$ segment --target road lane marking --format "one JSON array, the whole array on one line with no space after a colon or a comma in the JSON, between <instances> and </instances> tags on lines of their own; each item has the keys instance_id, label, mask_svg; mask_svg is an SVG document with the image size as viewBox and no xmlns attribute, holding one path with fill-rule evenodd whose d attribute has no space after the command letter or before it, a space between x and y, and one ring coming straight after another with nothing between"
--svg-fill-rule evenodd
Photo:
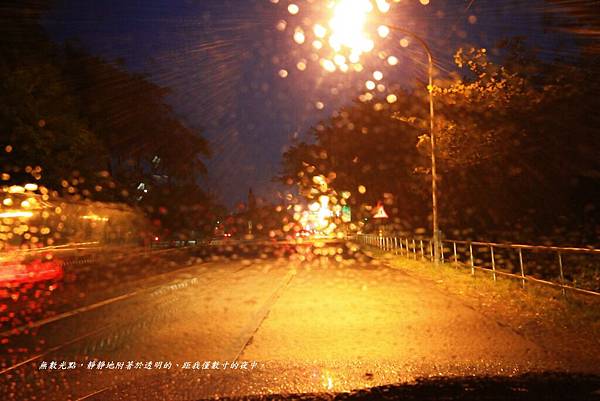
<instances>
[{"instance_id":1,"label":"road lane marking","mask_svg":"<svg viewBox=\"0 0 600 401\"><path fill-rule=\"evenodd\" d=\"M77 399L76 401L82 401L90 398L94 396L104 392L110 389L110 387L104 387L104 388L97 390L91 393Z\"/></svg>"},{"instance_id":2,"label":"road lane marking","mask_svg":"<svg viewBox=\"0 0 600 401\"><path fill-rule=\"evenodd\" d=\"M0 376L1 376L26 364L30 363L56 351L63 348L78 342L86 338L93 336L109 329L115 326L119 326L119 323L112 323L99 328L99 329L88 332L66 342L59 344L29 358L6 368L0 371ZM202 274L198 274L194 277L190 279L178 280L171 281L167 286L172 286L176 283L179 284L183 282L190 282L197 283L197 277L205 275L212 271L207 271ZM158 294L161 294L160 290L165 287L165 284L154 286L143 290L135 291L139 294L153 290L159 289ZM246 266L243 266L233 271L234 274L249 267L250 265ZM224 277L220 277L209 281L209 283L219 282Z\"/></svg>"},{"instance_id":3,"label":"road lane marking","mask_svg":"<svg viewBox=\"0 0 600 401\"><path fill-rule=\"evenodd\" d=\"M281 296L284 290L290 283L296 274L296 269L290 269L279 286L271 296L267 300L255 315L257 319L252 319L242 332L242 336L247 337L244 333L251 332L250 334L233 360L237 362L247 347L252 341L254 337L267 317L274 304L276 303ZM258 320L258 324L254 322Z\"/></svg>"},{"instance_id":4,"label":"road lane marking","mask_svg":"<svg viewBox=\"0 0 600 401\"><path fill-rule=\"evenodd\" d=\"M163 283L124 294L111 298L106 299L92 304L83 306L70 311L61 313L57 315L36 321L27 323L17 327L0 332L0 337L6 337L18 334L26 330L40 327L56 321L64 319L86 312L123 300L133 297L142 293L163 287L165 284ZM149 277L153 279L161 276L168 275L194 269L205 264L195 265L196 266L187 267ZM205 274L200 274L201 276Z\"/></svg>"},{"instance_id":5,"label":"road lane marking","mask_svg":"<svg viewBox=\"0 0 600 401\"><path fill-rule=\"evenodd\" d=\"M67 342L53 347L39 354L33 356L16 364L6 368L0 371L0 376L5 374L24 365L34 361L46 355L64 347L70 345L83 339L101 332L107 328L103 327L92 332L87 333L77 337Z\"/></svg>"}]
</instances>

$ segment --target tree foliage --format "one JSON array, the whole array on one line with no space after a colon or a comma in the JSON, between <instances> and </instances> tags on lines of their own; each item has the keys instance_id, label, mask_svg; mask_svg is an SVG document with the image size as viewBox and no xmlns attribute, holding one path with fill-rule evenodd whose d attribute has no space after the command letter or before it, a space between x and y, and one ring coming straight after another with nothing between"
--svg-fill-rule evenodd
<instances>
[{"instance_id":1,"label":"tree foliage","mask_svg":"<svg viewBox=\"0 0 600 401\"><path fill-rule=\"evenodd\" d=\"M571 243L593 241L598 227L598 213L593 204L598 195L600 172L599 159L598 116L589 109L598 103L599 80L588 66L598 61L596 57L585 56L574 65L557 60L542 60L518 38L500 43L491 56L486 49L461 49L456 54L457 73L445 80L438 80L434 89L436 116L436 156L438 160L441 227L455 236L469 236L476 232L480 237L510 239L539 239L540 233L551 234L554 227L572 227L571 237L562 239ZM373 205L379 200L391 204L392 222L411 222L412 228L428 226L430 176L428 167L431 150L424 93L405 91L397 94L398 101L390 106L382 99L375 99L343 110L313 130L314 143L299 143L284 155L284 181L310 187L310 169L327 177L333 175L332 186L337 190L364 185L368 193L357 202Z\"/></svg>"},{"instance_id":2,"label":"tree foliage","mask_svg":"<svg viewBox=\"0 0 600 401\"><path fill-rule=\"evenodd\" d=\"M39 23L40 15L47 6L46 2L21 4L12 3L0 8L0 143L2 154L1 164L4 184L21 183L34 180L48 188L74 196L102 200L121 201L144 206L153 217L170 216L158 221L170 232L176 231L176 226L186 230L192 225L202 226L210 214L196 214L190 220L190 211L209 210L212 202L196 182L207 171L202 159L210 155L209 147L200 129L189 127L177 116L168 103L169 90L154 83L144 75L127 71L121 63L107 61L89 54L80 46L70 43L64 46L57 45L48 38Z\"/></svg>"},{"instance_id":3,"label":"tree foliage","mask_svg":"<svg viewBox=\"0 0 600 401\"><path fill-rule=\"evenodd\" d=\"M416 148L420 130L391 116L401 109L415 111L424 104L413 102L414 98L408 93L399 97L400 101L391 106L377 98L367 102L357 102L338 112L328 121L322 122L310 131L315 143L299 143L289 149L284 155L282 180L288 184L297 183L305 197L314 198L333 189L340 198L341 192L349 192L351 196L348 201L357 216L368 215L368 208L382 199L394 209L394 215L404 224L417 224L425 218L419 206L429 195L425 183L427 177L420 168L427 162Z\"/></svg>"},{"instance_id":4,"label":"tree foliage","mask_svg":"<svg viewBox=\"0 0 600 401\"><path fill-rule=\"evenodd\" d=\"M89 121L92 128L108 149L111 155L110 168L116 176L134 172L138 174L141 180L147 173L160 173L167 176L172 180L188 180L207 171L200 157L209 156L208 144L202 137L200 131L187 127L177 117L167 102L169 90L152 83L142 75L125 71L117 64L105 62L99 58L88 55L81 50L68 46L66 50L66 69L81 102L82 111ZM148 168L156 158L160 159L159 165L152 171Z\"/></svg>"}]
</instances>

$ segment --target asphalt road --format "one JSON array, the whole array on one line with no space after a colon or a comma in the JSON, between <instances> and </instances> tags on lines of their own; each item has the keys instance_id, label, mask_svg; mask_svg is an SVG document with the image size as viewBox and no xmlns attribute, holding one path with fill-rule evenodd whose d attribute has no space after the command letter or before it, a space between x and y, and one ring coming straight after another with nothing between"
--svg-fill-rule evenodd
<instances>
[{"instance_id":1,"label":"asphalt road","mask_svg":"<svg viewBox=\"0 0 600 401\"><path fill-rule=\"evenodd\" d=\"M306 250L280 258L257 254L251 257L206 261L148 281L147 285L138 283L135 290L107 303L73 311L20 335L6 338L12 353L5 353L0 382L6 400L124 400L182 400L262 394L341 392L413 380L420 377L459 376L510 376L535 372L560 371L581 371L599 373L600 368L575 366L513 331L492 315L485 315L432 285L374 261L339 253L337 245L317 251L328 254L306 262ZM59 368L62 361L75 363L73 369L48 369L54 360Z\"/></svg>"}]
</instances>

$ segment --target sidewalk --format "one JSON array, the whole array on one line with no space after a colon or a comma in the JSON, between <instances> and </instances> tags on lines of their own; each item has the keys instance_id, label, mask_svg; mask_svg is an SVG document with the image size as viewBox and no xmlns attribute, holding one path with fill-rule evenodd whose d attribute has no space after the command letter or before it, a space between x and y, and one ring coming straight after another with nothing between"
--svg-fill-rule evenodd
<instances>
[{"instance_id":1,"label":"sidewalk","mask_svg":"<svg viewBox=\"0 0 600 401\"><path fill-rule=\"evenodd\" d=\"M372 247L361 247L367 254L391 268L400 270L408 275L424 282L440 291L454 296L461 302L496 320L499 324L507 326L515 332L558 354L563 358L571 359L574 366L586 366L597 370L600 365L600 300L587 296L569 296L566 300L562 295L560 290L539 285L529 285L523 290L518 281L500 277L495 283L488 272L476 272L475 276L471 276L470 270L449 263L436 266L428 261L413 260Z\"/></svg>"}]
</instances>

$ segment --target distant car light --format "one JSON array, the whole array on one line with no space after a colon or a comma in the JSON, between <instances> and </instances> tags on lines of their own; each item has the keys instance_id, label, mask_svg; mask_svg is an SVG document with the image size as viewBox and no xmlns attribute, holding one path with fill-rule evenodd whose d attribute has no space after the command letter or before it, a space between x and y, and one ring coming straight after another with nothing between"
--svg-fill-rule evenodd
<instances>
[{"instance_id":1,"label":"distant car light","mask_svg":"<svg viewBox=\"0 0 600 401\"><path fill-rule=\"evenodd\" d=\"M7 211L5 212L0 212L0 218L28 218L33 216L33 212L29 211Z\"/></svg>"},{"instance_id":2,"label":"distant car light","mask_svg":"<svg viewBox=\"0 0 600 401\"><path fill-rule=\"evenodd\" d=\"M0 263L0 286L4 286L14 284L30 283L49 280L60 280L63 276L63 270L61 261L57 260L46 260L36 259L30 262L12 261Z\"/></svg>"}]
</instances>

